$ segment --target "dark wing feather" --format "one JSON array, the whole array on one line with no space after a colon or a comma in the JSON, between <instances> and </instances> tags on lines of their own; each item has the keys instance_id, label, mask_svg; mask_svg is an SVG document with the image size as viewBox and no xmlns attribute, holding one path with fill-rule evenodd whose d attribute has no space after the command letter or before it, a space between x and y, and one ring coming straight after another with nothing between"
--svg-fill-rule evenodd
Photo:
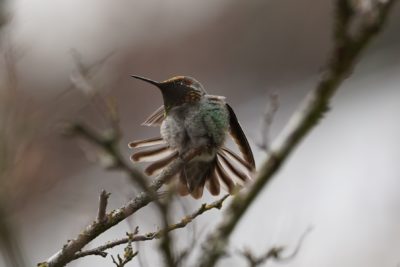
<instances>
[{"instance_id":1,"label":"dark wing feather","mask_svg":"<svg viewBox=\"0 0 400 267\"><path fill-rule=\"evenodd\" d=\"M157 126L161 125L161 124L164 119L164 106L161 106L146 119L142 124L144 126Z\"/></svg>"},{"instance_id":2,"label":"dark wing feather","mask_svg":"<svg viewBox=\"0 0 400 267\"><path fill-rule=\"evenodd\" d=\"M226 106L229 112L230 122L230 134L237 145L245 160L250 164L253 169L255 169L255 163L252 151L249 144L247 139L243 131L233 110L227 103Z\"/></svg>"}]
</instances>

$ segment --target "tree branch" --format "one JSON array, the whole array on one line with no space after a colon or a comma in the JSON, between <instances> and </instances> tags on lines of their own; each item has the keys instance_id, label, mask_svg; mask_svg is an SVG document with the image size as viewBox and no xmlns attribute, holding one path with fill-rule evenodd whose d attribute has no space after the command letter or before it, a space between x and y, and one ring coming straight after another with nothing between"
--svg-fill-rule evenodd
<instances>
[{"instance_id":1,"label":"tree branch","mask_svg":"<svg viewBox=\"0 0 400 267\"><path fill-rule=\"evenodd\" d=\"M154 232L150 232L143 235L138 235L136 230L134 234L128 234L128 237L108 242L105 244L95 248L75 253L74 259L75 259L90 255L99 255L101 256L106 255L104 251L112 248L119 245L125 244L129 242L147 241L161 238L166 232L170 232L179 229L183 228L190 223L200 215L204 213L213 209L221 209L223 202L227 199L229 195L225 195L225 196L218 200L209 204L204 203L196 211L191 214L186 216L176 223L170 225L166 228Z\"/></svg>"},{"instance_id":2,"label":"tree branch","mask_svg":"<svg viewBox=\"0 0 400 267\"><path fill-rule=\"evenodd\" d=\"M168 179L178 173L185 163L200 152L193 150L175 160L159 174L147 188L147 189L140 193L133 199L121 207L106 214L104 221L96 221L87 226L85 230L79 234L76 238L68 241L63 247L63 248L51 257L45 262L38 264L38 266L46 266L51 267L64 266L75 258L75 254L91 241L102 233L125 219L157 198L156 192L164 183ZM129 173L136 179L136 173L140 177L145 177L142 173L126 165L119 153L114 146L100 138L97 134L91 131L82 125L79 125L78 130L90 140L96 143L110 152L119 162L118 167L130 171Z\"/></svg>"},{"instance_id":3,"label":"tree branch","mask_svg":"<svg viewBox=\"0 0 400 267\"><path fill-rule=\"evenodd\" d=\"M234 198L226 213L225 218L210 235L203 248L203 252L198 260L198 266L205 267L210 267L214 266L224 252L228 242L229 237L242 217L264 187L268 184L284 162L301 141L311 130L328 110L330 100L340 85L352 70L360 54L368 44L372 37L376 35L381 29L387 17L389 11L395 0L389 0L384 3L380 1L377 19L373 23L362 24L354 38L348 35L351 16L354 14L348 11L347 6L343 7L349 3L345 0L338 0L337 3L336 15L337 19L334 31L335 33L335 43L334 48L329 60L327 71L315 89L306 98L304 103L293 116L277 140L266 160L262 166L254 182L247 192L242 192Z\"/></svg>"},{"instance_id":4,"label":"tree branch","mask_svg":"<svg viewBox=\"0 0 400 267\"><path fill-rule=\"evenodd\" d=\"M266 263L268 260L272 259L276 261L283 262L292 260L298 254L306 236L311 232L312 228L308 228L301 236L293 252L286 256L281 255L285 249L283 246L274 247L270 248L267 252L260 256L254 256L252 252L250 250L246 250L240 253L244 257L245 257L249 265L249 267L257 267L261 265Z\"/></svg>"}]
</instances>

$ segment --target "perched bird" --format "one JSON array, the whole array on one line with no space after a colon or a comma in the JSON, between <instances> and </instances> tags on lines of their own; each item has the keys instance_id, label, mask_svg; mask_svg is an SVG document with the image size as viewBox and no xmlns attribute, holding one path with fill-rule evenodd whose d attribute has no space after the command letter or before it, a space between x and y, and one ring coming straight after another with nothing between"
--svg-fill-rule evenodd
<instances>
[{"instance_id":1,"label":"perched bird","mask_svg":"<svg viewBox=\"0 0 400 267\"><path fill-rule=\"evenodd\" d=\"M142 125L149 126L160 126L161 137L135 141L129 144L129 148L139 148L151 146L156 146L155 148L147 149L134 153L131 157L132 161L155 161L144 170L148 175L152 175L160 171L178 157L193 149L202 151L185 164L184 168L178 173L178 192L182 195L190 195L195 198L200 198L203 194L203 189L205 185L212 195L219 195L221 183L229 193L234 193L237 187L250 179L250 175L255 169L255 163L250 146L233 110L225 101L225 97L207 94L202 85L193 78L185 76L177 76L162 82L157 82L143 77L132 75L132 77L149 83L159 88L162 94L164 105L157 109ZM239 148L242 158L223 145L228 132Z\"/></svg>"}]
</instances>

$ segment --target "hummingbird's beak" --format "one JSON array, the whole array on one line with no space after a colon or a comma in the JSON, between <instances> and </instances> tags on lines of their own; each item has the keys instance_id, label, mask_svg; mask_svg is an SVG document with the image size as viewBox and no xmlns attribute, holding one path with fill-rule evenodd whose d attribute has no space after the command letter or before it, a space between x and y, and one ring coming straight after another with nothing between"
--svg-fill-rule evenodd
<instances>
[{"instance_id":1,"label":"hummingbird's beak","mask_svg":"<svg viewBox=\"0 0 400 267\"><path fill-rule=\"evenodd\" d=\"M158 82L147 78L135 75L131 75L131 77L147 82L156 86L159 88L160 88L161 83Z\"/></svg>"}]
</instances>

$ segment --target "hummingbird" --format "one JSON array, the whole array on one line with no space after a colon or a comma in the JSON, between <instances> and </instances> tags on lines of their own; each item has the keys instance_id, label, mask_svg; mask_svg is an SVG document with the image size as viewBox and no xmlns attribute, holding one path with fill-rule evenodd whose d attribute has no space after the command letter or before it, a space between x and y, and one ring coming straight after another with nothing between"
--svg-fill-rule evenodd
<instances>
[{"instance_id":1,"label":"hummingbird","mask_svg":"<svg viewBox=\"0 0 400 267\"><path fill-rule=\"evenodd\" d=\"M159 126L161 137L139 140L129 143L129 148L147 148L133 154L130 159L134 162L152 162L145 170L146 175L153 175L160 172L174 160L192 149L200 151L174 176L178 179L170 178L177 181L177 190L181 196L191 195L195 199L202 197L205 186L212 195L219 195L221 186L232 195L248 181L255 169L255 163L252 151L245 135L231 106L225 102L225 97L207 94L204 88L196 79L186 76L176 76L162 82L158 82L141 76L132 75L132 77L154 85L161 91L163 99L163 105L150 115L141 125L148 126ZM225 142L229 134L238 147L241 154L241 157L225 146Z\"/></svg>"}]
</instances>

